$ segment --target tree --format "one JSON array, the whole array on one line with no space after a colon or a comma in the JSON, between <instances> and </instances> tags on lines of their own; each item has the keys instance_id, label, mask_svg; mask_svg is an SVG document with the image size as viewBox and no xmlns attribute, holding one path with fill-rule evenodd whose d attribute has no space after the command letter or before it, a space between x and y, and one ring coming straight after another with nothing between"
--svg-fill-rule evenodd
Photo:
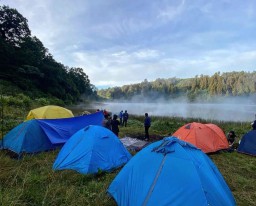
<instances>
[{"instance_id":1,"label":"tree","mask_svg":"<svg viewBox=\"0 0 256 206\"><path fill-rule=\"evenodd\" d=\"M20 48L18 49L19 63L22 64L26 64L35 66L39 66L42 62L48 55L49 54L48 49L45 48L43 44L37 37L33 36L34 37L29 37L25 38L23 42L20 44Z\"/></svg>"},{"instance_id":2,"label":"tree","mask_svg":"<svg viewBox=\"0 0 256 206\"><path fill-rule=\"evenodd\" d=\"M92 89L89 78L88 77L85 72L84 72L82 68L71 68L68 73L70 77L73 81L80 93L81 94L90 94L92 93Z\"/></svg>"},{"instance_id":3,"label":"tree","mask_svg":"<svg viewBox=\"0 0 256 206\"><path fill-rule=\"evenodd\" d=\"M27 19L22 16L16 9L9 8L8 6L0 6L0 35L5 41L10 43L16 46L20 46L18 45L23 42L25 38L29 37L31 34L31 32L28 26Z\"/></svg>"},{"instance_id":4,"label":"tree","mask_svg":"<svg viewBox=\"0 0 256 206\"><path fill-rule=\"evenodd\" d=\"M10 46L1 36L0 38L0 66L3 65L9 64L13 62L13 58L15 50L13 46Z\"/></svg>"}]
</instances>

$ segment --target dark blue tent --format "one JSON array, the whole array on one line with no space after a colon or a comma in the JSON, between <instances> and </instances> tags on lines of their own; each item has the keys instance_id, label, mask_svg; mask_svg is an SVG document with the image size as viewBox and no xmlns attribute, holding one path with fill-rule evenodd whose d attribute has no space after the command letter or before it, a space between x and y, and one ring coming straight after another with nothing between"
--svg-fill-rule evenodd
<instances>
[{"instance_id":1,"label":"dark blue tent","mask_svg":"<svg viewBox=\"0 0 256 206\"><path fill-rule=\"evenodd\" d=\"M247 132L242 138L238 148L237 150L238 152L247 154L251 155L256 156L256 130L252 130L248 132Z\"/></svg>"},{"instance_id":2,"label":"dark blue tent","mask_svg":"<svg viewBox=\"0 0 256 206\"><path fill-rule=\"evenodd\" d=\"M79 130L89 125L102 125L104 117L102 112L98 112L91 114L77 117L58 119L43 119L37 120L44 131L49 138L52 143L55 144L65 143L71 136Z\"/></svg>"},{"instance_id":3,"label":"dark blue tent","mask_svg":"<svg viewBox=\"0 0 256 206\"><path fill-rule=\"evenodd\" d=\"M135 155L124 167L112 182L108 189L108 193L114 198L118 205L135 206L141 206L145 205L149 206L162 205L175 205L189 206L193 205L200 206L231 206L236 205L234 198L228 186L225 182L223 177L214 164L203 152L192 145L182 141L174 137L169 137L161 141L155 142L145 148Z\"/></svg>"},{"instance_id":4,"label":"dark blue tent","mask_svg":"<svg viewBox=\"0 0 256 206\"><path fill-rule=\"evenodd\" d=\"M122 166L130 160L131 155L126 149L116 135L111 131L101 126L92 126L92 125L80 130L71 137L65 144L59 153L57 157L53 166L53 169L56 170L68 169L75 170L82 174L95 173L99 171L109 171L115 168Z\"/></svg>"},{"instance_id":5,"label":"dark blue tent","mask_svg":"<svg viewBox=\"0 0 256 206\"><path fill-rule=\"evenodd\" d=\"M7 149L19 154L23 152L29 153L33 153L52 149L56 148L58 146L52 144L38 123L37 120L30 120L20 124L7 133L2 140L2 149Z\"/></svg>"}]
</instances>

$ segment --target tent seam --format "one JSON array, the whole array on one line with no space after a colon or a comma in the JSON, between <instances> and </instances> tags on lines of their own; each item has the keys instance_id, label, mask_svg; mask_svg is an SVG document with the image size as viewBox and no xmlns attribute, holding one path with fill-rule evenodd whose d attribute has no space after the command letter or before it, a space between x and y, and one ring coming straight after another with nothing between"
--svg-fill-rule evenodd
<instances>
[{"instance_id":1,"label":"tent seam","mask_svg":"<svg viewBox=\"0 0 256 206\"><path fill-rule=\"evenodd\" d=\"M164 155L164 157L160 165L156 175L152 184L146 197L143 203L143 206L146 206L148 201L149 201L149 199L151 195L156 184L162 170L166 159L167 157L167 155Z\"/></svg>"}]
</instances>

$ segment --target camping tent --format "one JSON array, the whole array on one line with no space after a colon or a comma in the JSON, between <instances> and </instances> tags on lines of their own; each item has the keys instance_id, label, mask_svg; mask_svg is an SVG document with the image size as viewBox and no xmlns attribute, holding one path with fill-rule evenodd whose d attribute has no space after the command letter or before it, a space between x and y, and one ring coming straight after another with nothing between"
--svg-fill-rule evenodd
<instances>
[{"instance_id":1,"label":"camping tent","mask_svg":"<svg viewBox=\"0 0 256 206\"><path fill-rule=\"evenodd\" d=\"M53 170L71 169L83 174L92 173L96 173L99 171L109 171L115 168L119 167L128 162L131 157L131 155L126 149L115 134L111 131L101 126L92 126L92 125L80 130L76 133L68 140L59 153L57 157L53 166Z\"/></svg>"},{"instance_id":2,"label":"camping tent","mask_svg":"<svg viewBox=\"0 0 256 206\"><path fill-rule=\"evenodd\" d=\"M74 117L73 112L65 108L57 106L50 105L48 106L40 107L32 110L29 112L26 118L26 120L35 119L50 119L65 118Z\"/></svg>"},{"instance_id":3,"label":"camping tent","mask_svg":"<svg viewBox=\"0 0 256 206\"><path fill-rule=\"evenodd\" d=\"M65 143L72 135L81 129L89 125L102 125L104 117L102 112L97 112L92 114L81 116L69 118L59 119L43 119L37 120L42 128L53 144Z\"/></svg>"},{"instance_id":4,"label":"camping tent","mask_svg":"<svg viewBox=\"0 0 256 206\"><path fill-rule=\"evenodd\" d=\"M23 153L21 152L31 153L43 151L53 149L57 147L59 145L53 145L48 138L36 120L30 120L20 124L7 133L2 140L2 149L8 149L18 154Z\"/></svg>"},{"instance_id":5,"label":"camping tent","mask_svg":"<svg viewBox=\"0 0 256 206\"><path fill-rule=\"evenodd\" d=\"M236 205L234 198L223 177L217 168L207 155L192 145L173 137L168 137L163 140L153 143L143 149L132 158L123 168L112 182L108 189L108 193L114 198L118 205L135 206L145 205L150 206L160 205L205 206L211 205L218 206L231 206Z\"/></svg>"},{"instance_id":6,"label":"camping tent","mask_svg":"<svg viewBox=\"0 0 256 206\"><path fill-rule=\"evenodd\" d=\"M173 135L174 136L182 140L190 143L194 145L201 150L206 153L216 152L216 151L229 148L229 145L226 137L224 133L217 125L213 124L205 124L194 122L185 125L179 128Z\"/></svg>"},{"instance_id":7,"label":"camping tent","mask_svg":"<svg viewBox=\"0 0 256 206\"><path fill-rule=\"evenodd\" d=\"M8 149L13 151L18 154L23 152L30 153L39 152L55 148L60 145L62 145L75 133L79 130L89 125L102 125L103 117L103 112L98 112L93 114L89 115L70 118L58 119L51 119L39 120L35 119L23 122L8 133L4 137L1 144L3 149Z\"/></svg>"},{"instance_id":8,"label":"camping tent","mask_svg":"<svg viewBox=\"0 0 256 206\"><path fill-rule=\"evenodd\" d=\"M248 132L247 132L242 138L238 148L237 150L238 152L247 154L251 155L256 156L256 130L252 130Z\"/></svg>"}]
</instances>

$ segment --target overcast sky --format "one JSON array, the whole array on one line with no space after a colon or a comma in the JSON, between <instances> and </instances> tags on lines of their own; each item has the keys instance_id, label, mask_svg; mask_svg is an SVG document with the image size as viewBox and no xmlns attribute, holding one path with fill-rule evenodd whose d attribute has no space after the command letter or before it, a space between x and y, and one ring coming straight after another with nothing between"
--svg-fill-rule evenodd
<instances>
[{"instance_id":1,"label":"overcast sky","mask_svg":"<svg viewBox=\"0 0 256 206\"><path fill-rule=\"evenodd\" d=\"M168 78L172 77L183 78L193 77L201 74L212 75L216 72L245 71L255 71L256 57L256 0L250 0L131 0L0 0L0 5L7 5L18 10L28 21L29 27L33 35L39 38L53 56L55 60L69 67L82 67L92 83L99 88L110 86L120 86L128 84L141 82L145 79L152 81L158 78Z\"/></svg>"}]
</instances>

